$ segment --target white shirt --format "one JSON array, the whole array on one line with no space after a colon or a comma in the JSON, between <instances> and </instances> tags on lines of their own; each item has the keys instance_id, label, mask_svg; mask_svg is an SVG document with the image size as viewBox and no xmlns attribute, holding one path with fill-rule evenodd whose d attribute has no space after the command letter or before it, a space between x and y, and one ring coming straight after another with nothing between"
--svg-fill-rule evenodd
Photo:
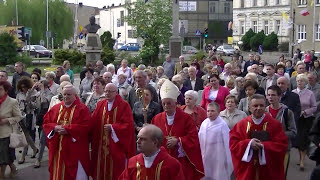
<instances>
[{"instance_id":1,"label":"white shirt","mask_svg":"<svg viewBox=\"0 0 320 180\"><path fill-rule=\"evenodd\" d=\"M108 101L108 111L112 111L111 110L113 106L114 100L111 102Z\"/></svg>"},{"instance_id":2,"label":"white shirt","mask_svg":"<svg viewBox=\"0 0 320 180\"><path fill-rule=\"evenodd\" d=\"M196 79L192 80L190 79L191 84L192 88L193 91L195 88Z\"/></svg>"},{"instance_id":3,"label":"white shirt","mask_svg":"<svg viewBox=\"0 0 320 180\"><path fill-rule=\"evenodd\" d=\"M218 91L219 90L210 90L209 98L211 101L215 101L217 97Z\"/></svg>"},{"instance_id":4,"label":"white shirt","mask_svg":"<svg viewBox=\"0 0 320 180\"><path fill-rule=\"evenodd\" d=\"M175 113L174 111L174 114L171 116L170 116L166 114L166 117L168 125L172 125L174 121Z\"/></svg>"},{"instance_id":5,"label":"white shirt","mask_svg":"<svg viewBox=\"0 0 320 180\"><path fill-rule=\"evenodd\" d=\"M155 154L149 157L148 157L143 154L144 162L146 168L150 168L152 165L155 159L159 153L160 151L160 149L157 150Z\"/></svg>"}]
</instances>

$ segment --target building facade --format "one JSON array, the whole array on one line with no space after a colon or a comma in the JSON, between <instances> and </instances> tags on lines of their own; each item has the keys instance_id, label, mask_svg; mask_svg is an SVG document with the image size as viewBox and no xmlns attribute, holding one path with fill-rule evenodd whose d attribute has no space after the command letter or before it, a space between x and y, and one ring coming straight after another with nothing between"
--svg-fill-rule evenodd
<instances>
[{"instance_id":1,"label":"building facade","mask_svg":"<svg viewBox=\"0 0 320 180\"><path fill-rule=\"evenodd\" d=\"M250 28L256 33L262 31L267 35L273 32L277 34L278 38L279 44L290 41L290 32L293 30L290 28L291 16L290 10L291 6L291 0L233 0L233 43L238 43L241 39Z\"/></svg>"},{"instance_id":2,"label":"building facade","mask_svg":"<svg viewBox=\"0 0 320 180\"><path fill-rule=\"evenodd\" d=\"M292 12L294 12L294 21L295 29L293 33L294 50L298 48L299 48L303 51L312 50L319 52L320 46L320 18L319 20L320 12L320 0L309 1L305 0L294 0Z\"/></svg>"}]
</instances>

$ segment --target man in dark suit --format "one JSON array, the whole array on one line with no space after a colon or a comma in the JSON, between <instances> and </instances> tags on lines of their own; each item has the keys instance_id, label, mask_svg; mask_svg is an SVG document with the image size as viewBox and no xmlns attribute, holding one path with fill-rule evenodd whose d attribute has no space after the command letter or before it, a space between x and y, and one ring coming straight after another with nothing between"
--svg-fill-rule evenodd
<instances>
[{"instance_id":1,"label":"man in dark suit","mask_svg":"<svg viewBox=\"0 0 320 180\"><path fill-rule=\"evenodd\" d=\"M196 68L192 66L188 68L188 73L190 78L186 79L184 83L184 87L185 87L189 90L200 91L198 90L203 90L203 86L204 80L200 78L197 78L196 75Z\"/></svg>"},{"instance_id":2,"label":"man in dark suit","mask_svg":"<svg viewBox=\"0 0 320 180\"><path fill-rule=\"evenodd\" d=\"M258 64L258 62L254 60L254 55L253 54L249 54L249 60L245 62L244 69L244 73L246 74L247 73L247 69L248 67L253 65L254 64Z\"/></svg>"}]
</instances>

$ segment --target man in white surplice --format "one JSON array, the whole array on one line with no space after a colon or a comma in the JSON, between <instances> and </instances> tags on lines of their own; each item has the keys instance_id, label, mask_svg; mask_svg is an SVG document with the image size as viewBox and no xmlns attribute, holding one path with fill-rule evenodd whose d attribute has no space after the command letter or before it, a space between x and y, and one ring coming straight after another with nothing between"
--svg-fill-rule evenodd
<instances>
[{"instance_id":1,"label":"man in white surplice","mask_svg":"<svg viewBox=\"0 0 320 180\"><path fill-rule=\"evenodd\" d=\"M226 123L219 115L220 110L219 105L213 102L208 105L207 110L207 117L202 123L198 134L200 143L202 157L204 168L206 178L216 180L230 180L230 177L233 170L233 167L231 158L231 154L229 148L229 129Z\"/></svg>"}]
</instances>

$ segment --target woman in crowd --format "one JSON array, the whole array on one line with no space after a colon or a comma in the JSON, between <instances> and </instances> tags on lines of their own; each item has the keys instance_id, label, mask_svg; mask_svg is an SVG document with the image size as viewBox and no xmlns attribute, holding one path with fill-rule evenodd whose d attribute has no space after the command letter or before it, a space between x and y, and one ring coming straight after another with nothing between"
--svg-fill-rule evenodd
<instances>
[{"instance_id":1,"label":"woman in crowd","mask_svg":"<svg viewBox=\"0 0 320 180\"><path fill-rule=\"evenodd\" d=\"M289 74L285 72L285 65L282 63L278 63L278 64L275 69L276 74L278 77L282 77L283 76L290 80L290 75Z\"/></svg>"},{"instance_id":2,"label":"woman in crowd","mask_svg":"<svg viewBox=\"0 0 320 180\"><path fill-rule=\"evenodd\" d=\"M291 60L287 60L285 63L285 72L289 74L290 78L291 77L293 72L295 71L292 65L292 61Z\"/></svg>"},{"instance_id":3,"label":"woman in crowd","mask_svg":"<svg viewBox=\"0 0 320 180\"><path fill-rule=\"evenodd\" d=\"M259 87L256 81L249 80L244 83L244 86L246 97L245 97L241 99L239 104L238 109L245 112L248 115L252 114L249 111L249 103L251 98L256 92Z\"/></svg>"},{"instance_id":4,"label":"woman in crowd","mask_svg":"<svg viewBox=\"0 0 320 180\"><path fill-rule=\"evenodd\" d=\"M65 71L70 77L71 82L73 85L74 81L74 75L72 70L70 69L71 65L69 61L67 60L66 59L63 63L63 66Z\"/></svg>"},{"instance_id":5,"label":"woman in crowd","mask_svg":"<svg viewBox=\"0 0 320 180\"><path fill-rule=\"evenodd\" d=\"M312 70L317 76L318 77L318 81L319 81L320 73L320 64L319 60L315 60L317 61L314 61L313 65Z\"/></svg>"},{"instance_id":6,"label":"woman in crowd","mask_svg":"<svg viewBox=\"0 0 320 180\"><path fill-rule=\"evenodd\" d=\"M144 96L143 97L142 99L134 104L133 111L134 122L137 135L142 128L145 123L150 124L153 117L159 113L161 109L159 104L151 100L153 99L150 86L146 86L146 87L143 91ZM145 121L144 112L146 111L146 123ZM146 108L143 107L145 106Z\"/></svg>"},{"instance_id":7,"label":"woman in crowd","mask_svg":"<svg viewBox=\"0 0 320 180\"><path fill-rule=\"evenodd\" d=\"M93 90L93 92L90 92L87 99L85 104L89 109L92 114L94 110L95 110L97 102L101 100L106 97L105 96L104 89L106 84L103 78L101 77L99 77L95 78L92 84Z\"/></svg>"},{"instance_id":8,"label":"woman in crowd","mask_svg":"<svg viewBox=\"0 0 320 180\"><path fill-rule=\"evenodd\" d=\"M10 91L11 87L10 83L6 81L0 81L0 118L1 116L0 123L0 175L0 179L4 178L4 177L6 170L6 166L9 165L11 169L11 174L9 175L13 176L17 173L17 169L13 162L14 162L15 158L15 149L9 147L10 141L10 134L13 133L13 129L17 129L19 121L21 121L22 117L17 100L9 97L8 92Z\"/></svg>"},{"instance_id":9,"label":"woman in crowd","mask_svg":"<svg viewBox=\"0 0 320 180\"><path fill-rule=\"evenodd\" d=\"M235 88L234 88L230 91L230 95L231 94L237 97L238 96L241 89L243 89L244 85L244 78L242 77L237 77L235 80Z\"/></svg>"},{"instance_id":10,"label":"woman in crowd","mask_svg":"<svg viewBox=\"0 0 320 180\"><path fill-rule=\"evenodd\" d=\"M202 95L201 106L202 108L206 109L208 104L213 101L219 104L221 110L224 110L225 108L224 101L226 96L229 95L229 90L226 88L222 86L220 86L219 82L220 80L218 75L214 74L212 74L209 78L209 86L205 87L205 88Z\"/></svg>"},{"instance_id":11,"label":"woman in crowd","mask_svg":"<svg viewBox=\"0 0 320 180\"><path fill-rule=\"evenodd\" d=\"M226 97L225 102L226 109L220 112L220 117L222 117L225 121L230 129L232 129L235 125L237 123L241 120L248 116L247 115L246 113L242 111L237 109L238 103L236 96L231 94Z\"/></svg>"},{"instance_id":12,"label":"woman in crowd","mask_svg":"<svg viewBox=\"0 0 320 180\"><path fill-rule=\"evenodd\" d=\"M34 71L31 75L31 79L33 82L34 83L35 83L41 80L41 77L39 73L35 72Z\"/></svg>"},{"instance_id":13,"label":"woman in crowd","mask_svg":"<svg viewBox=\"0 0 320 180\"><path fill-rule=\"evenodd\" d=\"M43 130L42 129L43 118L44 116L47 112L49 108L51 99L52 99L54 95L49 89L49 82L45 80L41 81L37 82L39 83L34 84L33 89L38 87L39 91L37 94L36 103L37 101L37 107L39 110L39 112L37 114L37 123L35 123L39 126L39 130L40 136L39 134L40 143L39 148L40 146L40 151L35 163L34 168L39 168L40 166L40 162L41 162L44 151L46 144L46 136ZM61 88L61 84L69 83L70 84L69 82L64 81L60 83L59 90L60 91L59 95L55 95L57 96L61 96L60 93L62 92Z\"/></svg>"},{"instance_id":14,"label":"woman in crowd","mask_svg":"<svg viewBox=\"0 0 320 180\"><path fill-rule=\"evenodd\" d=\"M296 78L297 86L298 87L291 92L298 93L301 105L301 113L297 123L297 145L299 150L300 156L300 170L304 171L304 160L306 153L307 148L309 147L310 141L308 137L311 128L313 123L314 117L314 113L316 112L317 108L316 100L314 95L312 91L306 88L307 83L308 85L308 80L307 76L303 74L299 74Z\"/></svg>"},{"instance_id":15,"label":"woman in crowd","mask_svg":"<svg viewBox=\"0 0 320 180\"><path fill-rule=\"evenodd\" d=\"M35 96L37 92L36 92L35 88L32 88L33 84L32 80L28 77L24 76L18 81L17 86L18 93L16 97L17 101L18 101L20 110L22 114L24 117L22 121L20 121L21 128L22 128L25 135L28 143L31 147L33 150L33 154L31 158L35 158L36 154L39 150L38 149L35 145L36 125L36 117L35 113L36 105L36 98ZM27 154L28 150L28 146L24 148L22 155L18 162L19 164L23 164L25 161L25 157Z\"/></svg>"},{"instance_id":16,"label":"woman in crowd","mask_svg":"<svg viewBox=\"0 0 320 180\"><path fill-rule=\"evenodd\" d=\"M80 93L80 97L82 101L82 102L86 102L87 96L88 98L88 93L91 92L91 83L92 83L94 79L93 74L93 69L89 68L88 67L85 71L85 77L81 82L80 87L79 85Z\"/></svg>"},{"instance_id":17,"label":"woman in crowd","mask_svg":"<svg viewBox=\"0 0 320 180\"><path fill-rule=\"evenodd\" d=\"M225 86L230 92L233 88L234 90L235 84L235 78L234 78L231 76L229 76L226 80Z\"/></svg>"},{"instance_id":18,"label":"woman in crowd","mask_svg":"<svg viewBox=\"0 0 320 180\"><path fill-rule=\"evenodd\" d=\"M189 114L190 114L194 121L196 125L198 131L200 129L201 123L205 120L207 116L206 115L206 111L201 107L197 105L196 104L198 98L198 94L197 92L192 90L188 90L185 94L185 105L181 106L181 109L185 112Z\"/></svg>"}]
</instances>

